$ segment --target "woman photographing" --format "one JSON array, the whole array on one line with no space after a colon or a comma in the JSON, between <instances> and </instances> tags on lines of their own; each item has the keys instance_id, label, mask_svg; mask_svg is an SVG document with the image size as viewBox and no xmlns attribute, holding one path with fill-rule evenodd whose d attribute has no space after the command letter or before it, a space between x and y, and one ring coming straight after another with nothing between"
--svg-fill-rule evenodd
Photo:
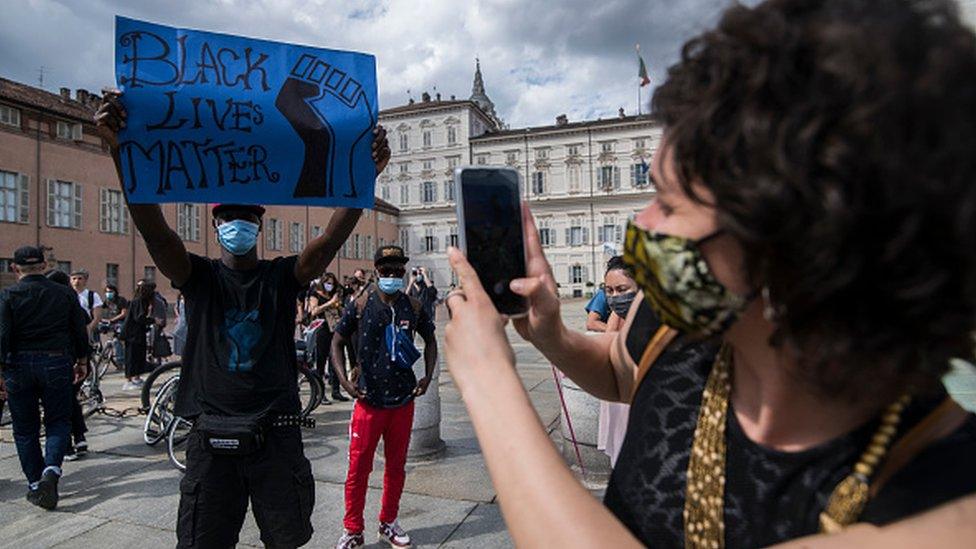
<instances>
[{"instance_id":1,"label":"woman photographing","mask_svg":"<svg viewBox=\"0 0 976 549\"><path fill-rule=\"evenodd\" d=\"M628 431L602 507L579 486L548 441L516 373L503 324L467 261L455 249L449 254L464 289L447 300L454 319L447 327L447 361L469 409L512 536L519 545L754 547L810 536L889 525L976 493L976 417L960 409L940 383L952 357L974 362L976 319L976 40L946 1L769 0L754 7L732 6L715 27L689 42L653 97L652 113L665 129L651 167L658 194L628 227L624 255L645 300L631 308L622 331L591 338L567 329L560 316L556 287L530 214L525 212L528 278L513 281L512 290L530 299L529 315L514 322L518 332L580 386L601 399L632 402ZM890 527L904 536L920 531L914 519ZM649 317L663 322L665 331L648 329ZM654 344L673 338L658 355ZM956 520L957 532L974 521Z\"/></svg>"}]
</instances>

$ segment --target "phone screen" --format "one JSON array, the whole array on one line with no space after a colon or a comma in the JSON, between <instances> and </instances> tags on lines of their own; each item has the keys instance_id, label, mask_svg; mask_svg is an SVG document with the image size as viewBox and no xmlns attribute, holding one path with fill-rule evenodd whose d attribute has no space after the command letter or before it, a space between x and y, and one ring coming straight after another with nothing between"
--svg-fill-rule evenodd
<instances>
[{"instance_id":1,"label":"phone screen","mask_svg":"<svg viewBox=\"0 0 976 549\"><path fill-rule=\"evenodd\" d=\"M498 168L467 168L460 172L460 191L463 208L464 235L467 257L499 312L508 315L524 314L527 309L525 299L511 291L509 285L512 279L524 277L526 272L522 222L520 206L518 174L514 170Z\"/></svg>"}]
</instances>

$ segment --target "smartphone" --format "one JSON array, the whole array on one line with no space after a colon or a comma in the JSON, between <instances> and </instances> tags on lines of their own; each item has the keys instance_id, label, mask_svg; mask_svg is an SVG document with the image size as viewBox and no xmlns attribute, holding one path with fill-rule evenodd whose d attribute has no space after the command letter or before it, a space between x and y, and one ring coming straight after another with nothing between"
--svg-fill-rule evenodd
<instances>
[{"instance_id":1,"label":"smartphone","mask_svg":"<svg viewBox=\"0 0 976 549\"><path fill-rule=\"evenodd\" d=\"M481 283L499 312L514 318L524 316L529 309L525 299L510 290L511 280L526 277L526 263L520 192L520 177L518 171L505 167L468 166L455 169L456 204L459 228L459 246L477 273Z\"/></svg>"}]
</instances>

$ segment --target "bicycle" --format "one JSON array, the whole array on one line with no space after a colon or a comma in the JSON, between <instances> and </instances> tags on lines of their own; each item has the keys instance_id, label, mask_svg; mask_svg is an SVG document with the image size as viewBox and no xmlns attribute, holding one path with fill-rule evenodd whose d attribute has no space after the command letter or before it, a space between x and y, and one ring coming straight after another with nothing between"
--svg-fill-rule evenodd
<instances>
[{"instance_id":1,"label":"bicycle","mask_svg":"<svg viewBox=\"0 0 976 549\"><path fill-rule=\"evenodd\" d=\"M179 373L170 377L160 388L152 404L149 409L144 423L143 436L144 442L151 447L166 438L172 422L177 417L174 411L177 387L179 382Z\"/></svg>"},{"instance_id":2,"label":"bicycle","mask_svg":"<svg viewBox=\"0 0 976 549\"><path fill-rule=\"evenodd\" d=\"M124 357L119 355L122 347L120 336L121 324L111 324L107 322L101 322L98 327L98 332L99 336L93 345L94 349L92 357L93 368L98 368L100 377L104 377L110 365L114 366L115 370L121 370L124 366ZM112 334L107 342L101 342L101 334Z\"/></svg>"},{"instance_id":3,"label":"bicycle","mask_svg":"<svg viewBox=\"0 0 976 549\"><path fill-rule=\"evenodd\" d=\"M102 408L104 401L104 397L100 388L100 382L102 375L99 370L95 365L90 365L87 376L82 382L79 388L77 397L81 405L83 416L88 418Z\"/></svg>"},{"instance_id":4,"label":"bicycle","mask_svg":"<svg viewBox=\"0 0 976 549\"><path fill-rule=\"evenodd\" d=\"M141 405L144 410L149 410L151 405L151 398L153 394L152 388L158 378L164 374L173 370L177 370L181 368L182 364L181 360L175 360L159 364L148 374L143 383L141 390Z\"/></svg>"}]
</instances>

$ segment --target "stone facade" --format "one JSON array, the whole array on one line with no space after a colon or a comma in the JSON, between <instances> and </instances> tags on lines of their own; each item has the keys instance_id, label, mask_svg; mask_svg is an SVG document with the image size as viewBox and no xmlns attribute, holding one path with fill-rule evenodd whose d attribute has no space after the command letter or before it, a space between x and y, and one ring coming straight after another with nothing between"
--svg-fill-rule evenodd
<instances>
[{"instance_id":1,"label":"stone facade","mask_svg":"<svg viewBox=\"0 0 976 549\"><path fill-rule=\"evenodd\" d=\"M625 116L609 119L571 123L560 115L555 125L504 130L485 92L479 65L476 71L474 92L469 100L431 98L380 112L380 122L390 131L393 156L391 167L377 184L377 195L400 207L399 243L407 250L414 264L428 269L441 289L456 281L446 259L446 247L458 241L453 182L453 168L466 165L507 165L520 170L524 197L534 213L562 296L588 296L602 280L604 265L611 255L621 252L625 223L654 196L654 189L644 165L649 163L661 137L661 128L645 116Z\"/></svg>"}]
</instances>

